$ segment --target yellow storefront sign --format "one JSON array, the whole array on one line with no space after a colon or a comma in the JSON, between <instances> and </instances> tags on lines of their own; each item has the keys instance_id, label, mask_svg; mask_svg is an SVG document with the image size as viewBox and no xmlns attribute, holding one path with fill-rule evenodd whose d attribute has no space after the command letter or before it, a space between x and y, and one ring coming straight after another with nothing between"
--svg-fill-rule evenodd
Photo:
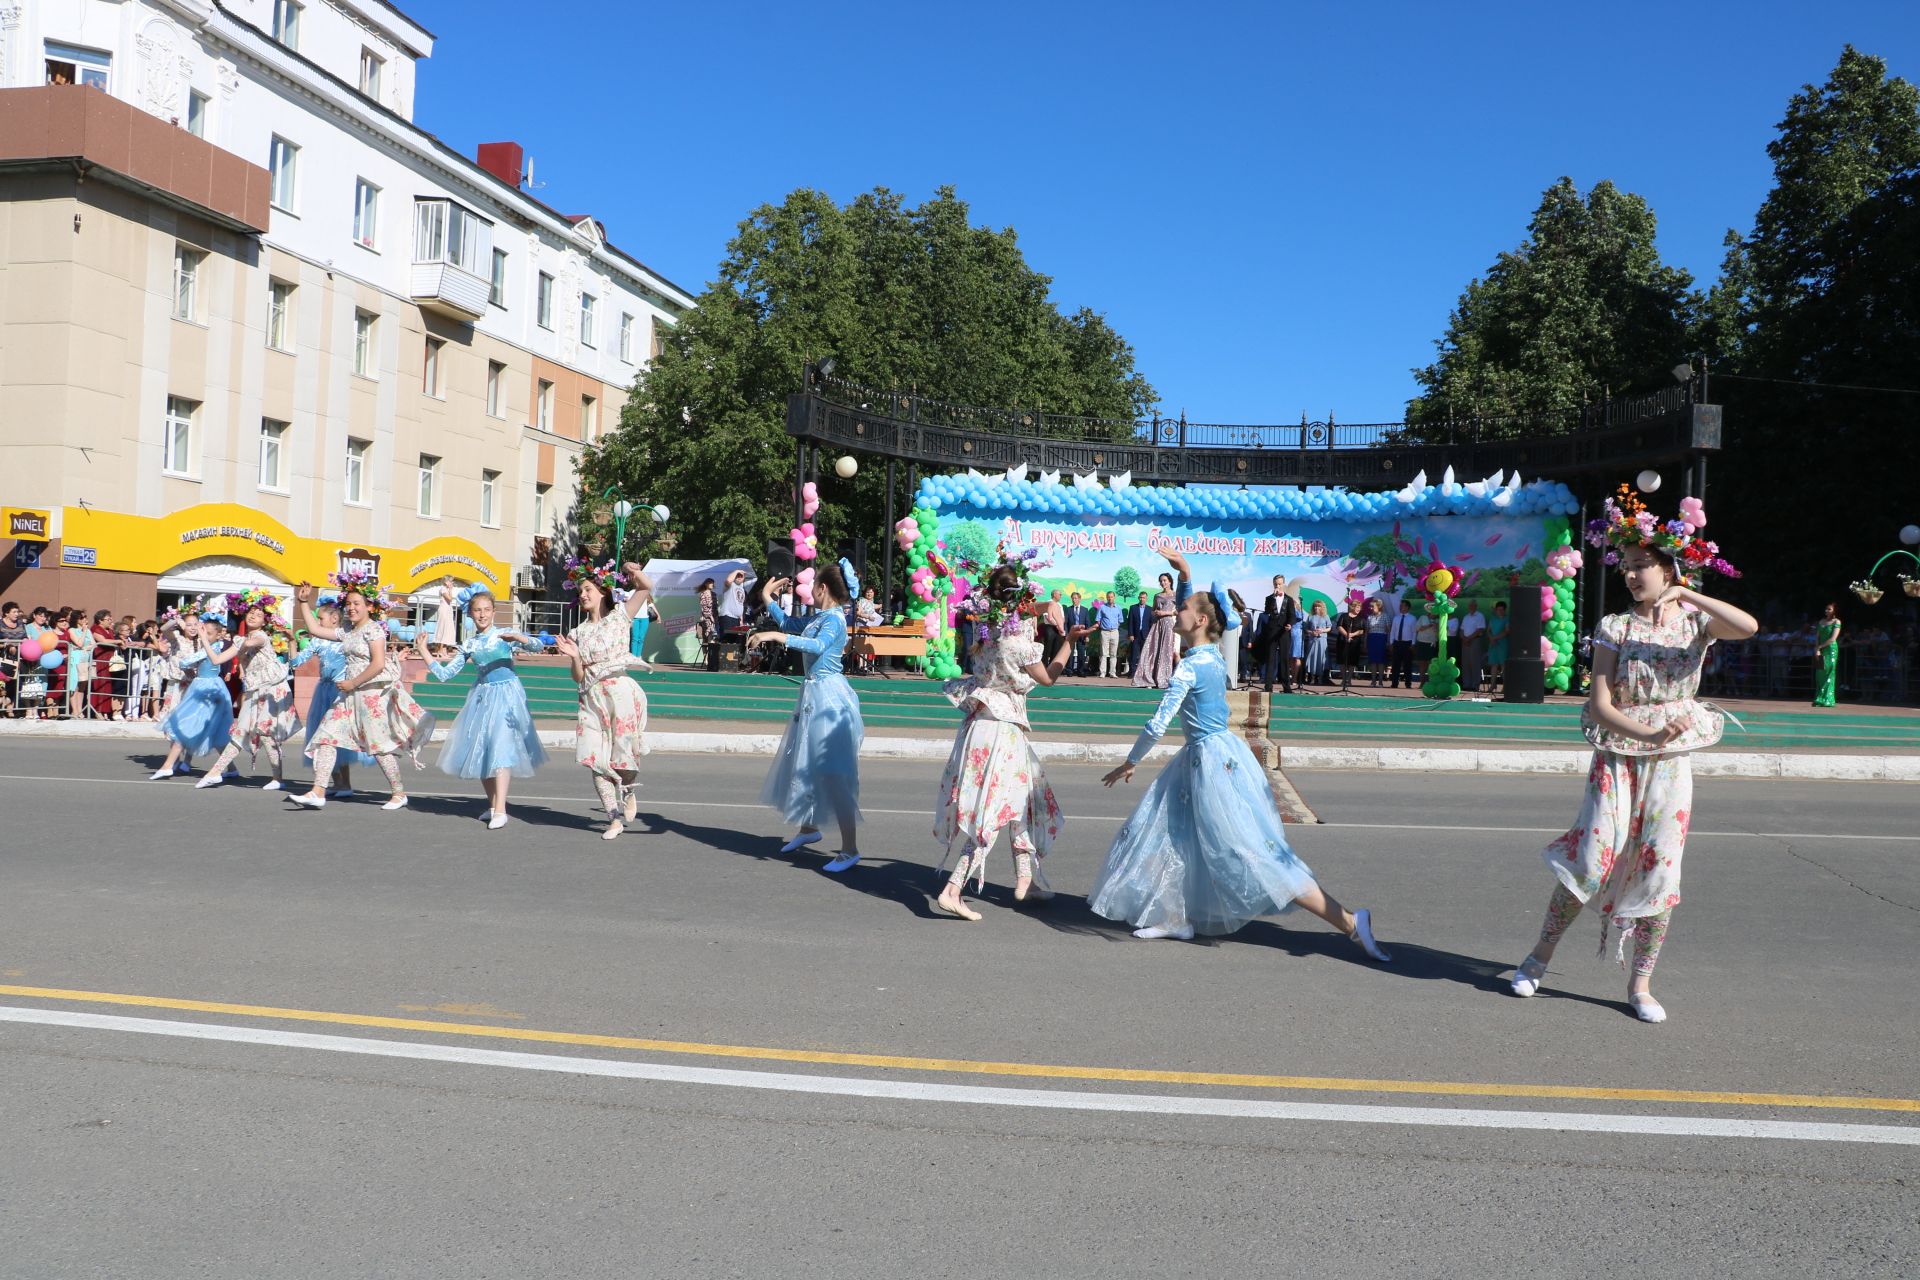
<instances>
[{"instance_id":1,"label":"yellow storefront sign","mask_svg":"<svg viewBox=\"0 0 1920 1280\"><path fill-rule=\"evenodd\" d=\"M49 510L18 507L0 508L0 528L4 528L6 536L20 541L45 542L50 540L51 514Z\"/></svg>"},{"instance_id":2,"label":"yellow storefront sign","mask_svg":"<svg viewBox=\"0 0 1920 1280\"><path fill-rule=\"evenodd\" d=\"M63 510L63 542L92 551L91 568L162 575L191 560L223 555L251 562L283 582L325 584L328 575L349 567L376 574L388 588L409 594L446 576L504 592L509 582L510 567L467 539L451 536L435 538L407 550L302 537L259 511L236 504L200 504L155 518L68 506Z\"/></svg>"}]
</instances>

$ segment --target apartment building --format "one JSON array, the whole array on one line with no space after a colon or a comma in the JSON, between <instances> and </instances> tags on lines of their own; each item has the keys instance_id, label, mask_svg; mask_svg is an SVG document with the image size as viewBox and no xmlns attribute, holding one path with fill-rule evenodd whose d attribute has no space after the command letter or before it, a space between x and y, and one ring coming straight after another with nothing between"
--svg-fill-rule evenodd
<instances>
[{"instance_id":1,"label":"apartment building","mask_svg":"<svg viewBox=\"0 0 1920 1280\"><path fill-rule=\"evenodd\" d=\"M415 594L447 575L525 598L541 595L547 546L572 543L580 449L615 424L629 388L692 297L612 243L598 218L559 213L525 189L521 147L499 142L462 156L413 123L419 69L436 38L383 0L42 0L0 8L0 498L28 534L0 570L7 596L149 615L159 598L314 579L349 563L375 563L384 582Z\"/></svg>"}]
</instances>

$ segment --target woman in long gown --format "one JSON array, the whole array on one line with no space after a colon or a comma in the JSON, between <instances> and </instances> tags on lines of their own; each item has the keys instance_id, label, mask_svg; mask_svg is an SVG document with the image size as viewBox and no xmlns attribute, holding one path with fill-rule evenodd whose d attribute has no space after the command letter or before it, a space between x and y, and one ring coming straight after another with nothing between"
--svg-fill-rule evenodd
<instances>
[{"instance_id":1,"label":"woman in long gown","mask_svg":"<svg viewBox=\"0 0 1920 1280\"><path fill-rule=\"evenodd\" d=\"M636 814L639 759L647 753L644 735L648 716L647 697L627 671L630 625L634 615L644 610L653 588L637 563L626 563L618 573L611 561L598 566L577 559L568 565L568 589L577 592L585 620L558 641L557 650L570 659L573 676L579 686L576 759L590 774L608 820L602 839L616 840ZM616 599L616 589L624 582L629 591L623 603Z\"/></svg>"},{"instance_id":2,"label":"woman in long gown","mask_svg":"<svg viewBox=\"0 0 1920 1280\"><path fill-rule=\"evenodd\" d=\"M1816 626L1816 646L1814 658L1814 688L1813 705L1817 707L1833 707L1836 703L1838 637L1842 628L1835 603L1829 602L1824 608L1822 620Z\"/></svg>"},{"instance_id":3,"label":"woman in long gown","mask_svg":"<svg viewBox=\"0 0 1920 1280\"><path fill-rule=\"evenodd\" d=\"M1087 900L1097 914L1133 925L1136 938L1153 939L1229 934L1255 918L1302 906L1348 936L1375 961L1390 959L1373 937L1370 912L1350 913L1322 890L1309 869L1291 851L1262 766L1229 727L1224 665L1216 645L1225 623L1211 593L1199 591L1182 604L1175 626L1189 647L1159 707L1122 765L1104 776L1105 786L1131 780L1136 767L1178 715L1187 741L1152 784L1113 841Z\"/></svg>"},{"instance_id":4,"label":"woman in long gown","mask_svg":"<svg viewBox=\"0 0 1920 1280\"><path fill-rule=\"evenodd\" d=\"M1711 542L1638 516L1644 509L1628 490L1624 509L1609 498L1604 518L1590 522L1586 537L1621 568L1633 604L1628 611L1603 618L1594 638L1591 692L1583 715L1584 734L1595 748L1580 812L1573 827L1546 847L1542 857L1557 880L1538 941L1510 980L1513 994L1528 998L1538 991L1560 938L1588 902L1598 898L1603 916L1602 947L1609 929L1619 930L1619 959L1629 969L1628 1004L1642 1022L1664 1022L1667 1013L1650 992L1650 979L1680 897L1681 868L1693 808L1690 752L1720 740L1724 715L1696 699L1703 661L1712 642L1750 637L1759 625L1746 612L1687 587L1687 576L1707 570L1733 573Z\"/></svg>"},{"instance_id":5,"label":"woman in long gown","mask_svg":"<svg viewBox=\"0 0 1920 1280\"><path fill-rule=\"evenodd\" d=\"M514 668L515 649L540 651L540 642L522 633L494 626L495 600L489 591L475 590L465 606L475 631L467 639L458 641L445 659L430 659L423 636L416 639L417 656L428 663L430 673L442 683L454 679L470 660L476 667L475 680L443 746L437 764L449 776L481 781L487 805L480 818L494 831L508 823L507 798L512 777L530 777L547 758L529 708L525 689Z\"/></svg>"},{"instance_id":6,"label":"woman in long gown","mask_svg":"<svg viewBox=\"0 0 1920 1280\"><path fill-rule=\"evenodd\" d=\"M1161 573L1158 578L1160 589L1153 602L1153 621L1141 647L1141 653L1134 664L1133 683L1137 687L1167 688L1178 657L1178 647L1175 635L1175 620L1178 608L1173 574Z\"/></svg>"},{"instance_id":7,"label":"woman in long gown","mask_svg":"<svg viewBox=\"0 0 1920 1280\"><path fill-rule=\"evenodd\" d=\"M788 617L777 601L786 579L770 581L763 589L763 598L776 629L752 634L749 645L777 643L803 656L805 677L796 706L759 799L779 811L798 830L781 848L786 853L821 839L821 822L828 817L838 822L842 843L840 854L823 868L838 874L860 861L856 830L860 819L858 758L865 731L858 698L841 670L848 636L845 612L856 593L858 580L847 561L818 568L810 598L817 612L805 622Z\"/></svg>"}]
</instances>

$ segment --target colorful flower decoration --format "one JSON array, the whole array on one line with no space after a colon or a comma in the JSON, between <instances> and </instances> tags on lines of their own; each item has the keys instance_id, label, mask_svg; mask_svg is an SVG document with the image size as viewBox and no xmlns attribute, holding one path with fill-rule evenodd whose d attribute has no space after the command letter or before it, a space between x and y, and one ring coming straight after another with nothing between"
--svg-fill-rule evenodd
<instances>
[{"instance_id":1,"label":"colorful flower decoration","mask_svg":"<svg viewBox=\"0 0 1920 1280\"><path fill-rule=\"evenodd\" d=\"M387 606L387 595L376 577L361 570L348 570L329 574L329 580L339 591L343 597L348 594L360 595L376 611L383 611Z\"/></svg>"},{"instance_id":2,"label":"colorful flower decoration","mask_svg":"<svg viewBox=\"0 0 1920 1280\"><path fill-rule=\"evenodd\" d=\"M810 521L790 530L790 537L794 545L794 553L797 559L811 560L817 557L817 536L813 525Z\"/></svg>"},{"instance_id":3,"label":"colorful flower decoration","mask_svg":"<svg viewBox=\"0 0 1920 1280\"><path fill-rule=\"evenodd\" d=\"M1545 567L1548 577L1556 581L1574 577L1577 571L1583 567L1584 562L1582 552L1570 545L1555 548L1548 553L1545 560Z\"/></svg>"},{"instance_id":4,"label":"colorful flower decoration","mask_svg":"<svg viewBox=\"0 0 1920 1280\"><path fill-rule=\"evenodd\" d=\"M818 510L820 503L816 482L808 481L802 485L802 511L803 519L810 521L812 517Z\"/></svg>"},{"instance_id":5,"label":"colorful flower decoration","mask_svg":"<svg viewBox=\"0 0 1920 1280\"><path fill-rule=\"evenodd\" d=\"M1622 550L1641 545L1672 558L1684 580L1695 583L1707 571L1734 578L1741 576L1736 568L1720 556L1718 545L1697 535L1707 522L1702 503L1696 498L1682 499L1680 518L1662 523L1648 510L1632 486L1624 485L1605 504L1603 516L1587 523L1586 540L1591 546L1606 547L1605 564L1618 564Z\"/></svg>"},{"instance_id":6,"label":"colorful flower decoration","mask_svg":"<svg viewBox=\"0 0 1920 1280\"><path fill-rule=\"evenodd\" d=\"M970 586L964 576L954 578L956 586L966 588L951 597L953 603L966 610L974 619L978 638L982 641L1015 633L1025 619L1036 617L1045 605L1045 591L1031 576L1038 570L1049 567L1049 562L1040 559L1038 548L1030 548L1014 556L1008 556L1004 542L996 548L996 558L994 564L980 564L961 557L960 564L973 577ZM995 570L1003 566L1013 570L1016 584L1001 596L990 594L987 580Z\"/></svg>"},{"instance_id":7,"label":"colorful flower decoration","mask_svg":"<svg viewBox=\"0 0 1920 1280\"><path fill-rule=\"evenodd\" d=\"M611 559L597 565L585 557L573 556L566 561L564 588L569 594L577 594L583 582L593 581L602 592L611 596L617 587L623 585L624 579L615 561Z\"/></svg>"}]
</instances>

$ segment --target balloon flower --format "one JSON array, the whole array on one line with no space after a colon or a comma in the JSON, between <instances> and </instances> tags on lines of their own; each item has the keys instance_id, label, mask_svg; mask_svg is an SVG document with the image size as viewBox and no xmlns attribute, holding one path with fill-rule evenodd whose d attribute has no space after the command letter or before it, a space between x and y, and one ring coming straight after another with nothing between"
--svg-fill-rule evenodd
<instances>
[{"instance_id":1,"label":"balloon flower","mask_svg":"<svg viewBox=\"0 0 1920 1280\"><path fill-rule=\"evenodd\" d=\"M1461 588L1463 573L1457 566L1447 565L1435 558L1424 570L1420 580L1420 589L1434 596L1445 595L1451 598L1457 596Z\"/></svg>"},{"instance_id":2,"label":"balloon flower","mask_svg":"<svg viewBox=\"0 0 1920 1280\"><path fill-rule=\"evenodd\" d=\"M820 504L817 487L813 481L807 481L802 488L802 511L803 517L809 520L817 511Z\"/></svg>"},{"instance_id":3,"label":"balloon flower","mask_svg":"<svg viewBox=\"0 0 1920 1280\"><path fill-rule=\"evenodd\" d=\"M809 560L814 559L817 554L817 542L814 526L809 522L790 530L790 536L794 544L794 553L798 559Z\"/></svg>"},{"instance_id":4,"label":"balloon flower","mask_svg":"<svg viewBox=\"0 0 1920 1280\"><path fill-rule=\"evenodd\" d=\"M1583 565L1583 556L1572 544L1555 548L1547 554L1545 565L1548 576L1555 581L1573 577Z\"/></svg>"},{"instance_id":5,"label":"balloon flower","mask_svg":"<svg viewBox=\"0 0 1920 1280\"><path fill-rule=\"evenodd\" d=\"M1707 520L1702 501L1695 497L1686 497L1679 502L1678 513L1679 519L1694 530L1706 527Z\"/></svg>"},{"instance_id":6,"label":"balloon flower","mask_svg":"<svg viewBox=\"0 0 1920 1280\"><path fill-rule=\"evenodd\" d=\"M814 585L814 570L811 566L799 571L795 579L795 591L798 598L803 600L810 599L810 594Z\"/></svg>"},{"instance_id":7,"label":"balloon flower","mask_svg":"<svg viewBox=\"0 0 1920 1280\"><path fill-rule=\"evenodd\" d=\"M1549 637L1543 636L1540 640L1539 656L1542 663L1550 668L1559 661L1557 650L1553 642Z\"/></svg>"}]
</instances>

